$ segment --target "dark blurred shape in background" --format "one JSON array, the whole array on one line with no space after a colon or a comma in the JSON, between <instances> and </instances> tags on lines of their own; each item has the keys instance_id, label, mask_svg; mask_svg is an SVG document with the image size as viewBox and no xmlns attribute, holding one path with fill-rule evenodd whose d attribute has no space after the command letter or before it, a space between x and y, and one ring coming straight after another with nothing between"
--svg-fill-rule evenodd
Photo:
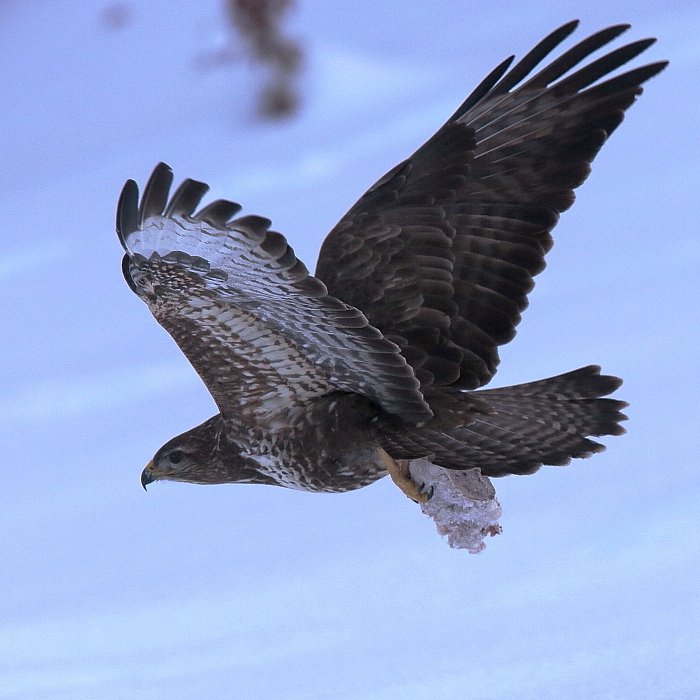
<instances>
[{"instance_id":1,"label":"dark blurred shape in background","mask_svg":"<svg viewBox=\"0 0 700 700\"><path fill-rule=\"evenodd\" d=\"M258 106L259 113L266 118L285 118L291 116L298 106L299 98L295 82L301 67L302 52L298 42L283 35L281 24L284 14L293 4L293 0L226 0L227 13L232 25L243 40L250 58L254 62L262 66L268 75L261 91Z\"/></svg>"},{"instance_id":2,"label":"dark blurred shape in background","mask_svg":"<svg viewBox=\"0 0 700 700\"><path fill-rule=\"evenodd\" d=\"M130 24L132 17L132 12L128 2L114 2L106 5L100 17L102 24L107 28L111 30L118 30L123 28Z\"/></svg>"}]
</instances>

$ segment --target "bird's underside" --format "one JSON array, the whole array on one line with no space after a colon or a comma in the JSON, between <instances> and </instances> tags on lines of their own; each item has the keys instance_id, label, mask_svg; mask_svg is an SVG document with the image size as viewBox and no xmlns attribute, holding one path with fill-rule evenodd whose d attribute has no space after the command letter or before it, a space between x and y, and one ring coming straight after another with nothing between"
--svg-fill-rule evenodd
<instances>
[{"instance_id":1,"label":"bird's underside","mask_svg":"<svg viewBox=\"0 0 700 700\"><path fill-rule=\"evenodd\" d=\"M142 475L144 485L157 478L202 483L267 483L314 491L346 491L369 484L389 472L414 499L426 498L406 477L401 461L425 456L449 470L479 468L487 476L534 473L541 465L561 465L605 449L589 437L620 434L623 402L605 398L622 383L591 366L537 382L481 391L497 370L499 346L511 340L552 240L550 233L590 170L590 163L642 89L641 84L663 69L665 62L652 63L615 76L606 77L647 48L654 40L636 41L572 70L628 27L624 24L602 30L571 48L532 76L533 69L576 28L574 21L553 32L510 69L511 58L496 68L427 143L368 190L327 236L321 248L315 276L310 275L281 234L269 230L270 221L256 216L235 217L240 205L219 199L193 214L208 186L186 179L169 199L172 173L163 163L156 167L140 200L136 183L127 181L118 206L117 229L126 252L122 269L128 283L184 352L217 403L220 414L162 446Z\"/></svg>"}]
</instances>

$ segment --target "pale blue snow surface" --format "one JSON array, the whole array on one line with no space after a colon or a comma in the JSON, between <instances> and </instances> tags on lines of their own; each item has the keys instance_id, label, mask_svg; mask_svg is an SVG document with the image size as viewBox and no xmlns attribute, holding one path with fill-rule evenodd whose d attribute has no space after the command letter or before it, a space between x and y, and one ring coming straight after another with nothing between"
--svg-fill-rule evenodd
<instances>
[{"instance_id":1,"label":"pale blue snow surface","mask_svg":"<svg viewBox=\"0 0 700 700\"><path fill-rule=\"evenodd\" d=\"M700 697L698 418L698 325L697 128L700 13L695 2L434 2L300 0L290 30L307 45L303 110L286 125L257 124L251 117L254 81L244 64L204 71L202 63L225 44L220 6L212 0L127 1L128 24L110 30L101 18L108 3L94 0L6 0L0 5L1 295L2 316L0 422L3 486L0 498L0 698L28 700L174 700L248 698L252 700L563 700L688 700ZM504 350L499 385L532 380L594 362L627 380L619 396L631 402L629 433L590 461L497 481L504 530L478 557L450 550L427 519L387 481L346 495L315 495L265 487L154 485L146 495L137 483L141 467L164 441L213 414L213 403L184 358L122 281L112 213L124 179L144 180L157 160L170 162L177 176L209 181L213 196L241 200L245 212L269 216L311 267L323 234L370 184L430 135L492 66L512 52L521 55L547 32L576 15L583 19L579 37L614 22L634 22L629 40L656 34L660 40L645 56L673 59L604 149L576 204L555 231L556 244L516 340Z\"/></svg>"}]
</instances>

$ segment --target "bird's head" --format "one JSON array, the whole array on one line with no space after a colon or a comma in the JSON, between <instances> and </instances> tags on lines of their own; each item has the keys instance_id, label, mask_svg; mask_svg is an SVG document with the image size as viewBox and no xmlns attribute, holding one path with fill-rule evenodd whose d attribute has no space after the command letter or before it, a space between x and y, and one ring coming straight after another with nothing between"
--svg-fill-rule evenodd
<instances>
[{"instance_id":1,"label":"bird's head","mask_svg":"<svg viewBox=\"0 0 700 700\"><path fill-rule=\"evenodd\" d=\"M217 453L218 449L218 416L169 441L159 449L141 473L141 483L145 490L149 483L159 480L165 480L195 483L218 483L222 479L217 479L218 469Z\"/></svg>"},{"instance_id":2,"label":"bird's head","mask_svg":"<svg viewBox=\"0 0 700 700\"><path fill-rule=\"evenodd\" d=\"M200 425L170 440L158 450L141 474L141 483L144 489L152 482L160 480L178 481L199 484L243 483L278 485L276 480L257 470L257 465L244 457L236 444L228 442L225 436L225 427L221 415L217 415Z\"/></svg>"},{"instance_id":3,"label":"bird's head","mask_svg":"<svg viewBox=\"0 0 700 700\"><path fill-rule=\"evenodd\" d=\"M141 483L144 489L151 483L158 480L192 481L191 475L196 470L197 456L175 447L168 449L164 446L145 467L141 474Z\"/></svg>"}]
</instances>

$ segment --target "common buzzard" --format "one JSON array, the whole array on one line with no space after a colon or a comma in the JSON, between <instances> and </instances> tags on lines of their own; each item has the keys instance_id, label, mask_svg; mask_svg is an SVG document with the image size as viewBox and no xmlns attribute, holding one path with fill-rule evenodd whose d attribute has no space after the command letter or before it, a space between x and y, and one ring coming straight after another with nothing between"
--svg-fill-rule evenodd
<instances>
[{"instance_id":1,"label":"common buzzard","mask_svg":"<svg viewBox=\"0 0 700 700\"><path fill-rule=\"evenodd\" d=\"M142 473L142 485L161 479L200 483L261 483L319 492L340 492L364 487L390 472L408 495L420 501L429 497L410 479L405 460L426 456L443 468L463 470L479 467L485 476L534 473L541 465L562 465L605 449L587 436L621 435L624 402L605 398L622 383L593 365L542 381L474 392L492 379L499 362L497 347L510 341L553 239L549 234L589 173L592 160L642 90L641 84L661 71L667 62L657 62L599 81L653 44L651 38L627 44L571 72L578 64L629 27L615 25L591 35L531 76L533 69L578 26L575 20L551 33L510 69L512 56L493 70L430 140L371 187L329 233L321 248L315 276L311 276L281 234L269 230L270 220L251 215L234 218L240 205L219 199L194 213L208 185L186 179L168 200L173 172L161 162L155 169L140 200L135 181L127 181L118 205L117 230L126 252L122 267L127 282L178 344L211 393L221 413L163 445Z\"/></svg>"}]
</instances>

